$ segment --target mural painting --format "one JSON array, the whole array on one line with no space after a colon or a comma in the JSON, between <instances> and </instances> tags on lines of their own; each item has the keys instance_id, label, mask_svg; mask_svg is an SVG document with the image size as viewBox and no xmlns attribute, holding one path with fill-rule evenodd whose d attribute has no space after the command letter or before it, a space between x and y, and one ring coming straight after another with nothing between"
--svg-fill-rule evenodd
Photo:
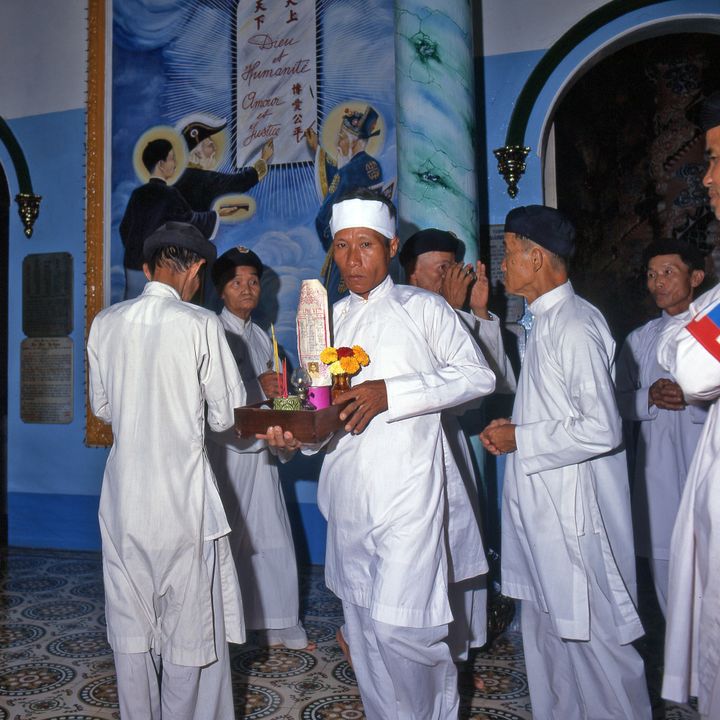
<instances>
[{"instance_id":1,"label":"mural painting","mask_svg":"<svg viewBox=\"0 0 720 720\"><path fill-rule=\"evenodd\" d=\"M219 253L239 244L255 251L267 266L257 321L267 328L271 322L293 365L296 361L295 315L301 280L325 276L331 298L337 297L340 281L328 255L328 208L333 199L355 185L378 187L393 196L396 175L393 5L375 0L191 0L159 6L151 0L131 4L115 0L113 8L112 68L111 303L140 292L144 281L138 248L153 229L169 219L191 222L216 243ZM208 289L205 302L216 301Z\"/></svg>"}]
</instances>

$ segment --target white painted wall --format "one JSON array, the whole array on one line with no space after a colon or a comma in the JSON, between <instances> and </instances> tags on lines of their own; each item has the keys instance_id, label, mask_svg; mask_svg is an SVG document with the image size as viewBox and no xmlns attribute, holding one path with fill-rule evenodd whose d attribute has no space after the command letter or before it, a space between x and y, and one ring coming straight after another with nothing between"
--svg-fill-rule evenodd
<instances>
[{"instance_id":1,"label":"white painted wall","mask_svg":"<svg viewBox=\"0 0 720 720\"><path fill-rule=\"evenodd\" d=\"M55 112L82 108L85 102L86 34L87 0L1 0L0 5L0 115L6 120Z\"/></svg>"},{"instance_id":2,"label":"white painted wall","mask_svg":"<svg viewBox=\"0 0 720 720\"><path fill-rule=\"evenodd\" d=\"M605 0L518 0L479 0L481 4L483 48L483 54L486 56L549 48L569 29L587 15L606 3Z\"/></svg>"}]
</instances>

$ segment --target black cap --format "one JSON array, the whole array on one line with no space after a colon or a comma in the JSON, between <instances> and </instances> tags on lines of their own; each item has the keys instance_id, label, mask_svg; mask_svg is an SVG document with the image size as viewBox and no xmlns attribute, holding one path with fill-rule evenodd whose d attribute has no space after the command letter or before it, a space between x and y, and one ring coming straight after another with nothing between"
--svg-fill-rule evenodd
<instances>
[{"instance_id":1,"label":"black cap","mask_svg":"<svg viewBox=\"0 0 720 720\"><path fill-rule=\"evenodd\" d=\"M184 248L193 252L210 263L214 262L217 255L216 246L211 242L193 225L181 222L170 221L162 225L145 240L143 246L143 253L145 260L149 261L157 249L164 247L171 247Z\"/></svg>"},{"instance_id":2,"label":"black cap","mask_svg":"<svg viewBox=\"0 0 720 720\"><path fill-rule=\"evenodd\" d=\"M379 114L369 105L362 111L353 110L345 108L342 121L342 127L352 134L361 139L367 140L380 134L380 130L376 128L379 118Z\"/></svg>"},{"instance_id":3,"label":"black cap","mask_svg":"<svg viewBox=\"0 0 720 720\"><path fill-rule=\"evenodd\" d=\"M698 123L701 129L705 132L717 126L720 126L720 90L714 92L710 95L701 103L698 115Z\"/></svg>"},{"instance_id":4,"label":"black cap","mask_svg":"<svg viewBox=\"0 0 720 720\"><path fill-rule=\"evenodd\" d=\"M464 246L452 232L431 228L417 231L405 241L399 255L400 264L404 267L412 260L422 254L429 252L451 252L458 260L464 253Z\"/></svg>"},{"instance_id":5,"label":"black cap","mask_svg":"<svg viewBox=\"0 0 720 720\"><path fill-rule=\"evenodd\" d=\"M558 210L543 205L531 205L515 208L507 214L504 231L525 237L553 253L565 259L572 257L575 249L575 230L571 222Z\"/></svg>"},{"instance_id":6,"label":"black cap","mask_svg":"<svg viewBox=\"0 0 720 720\"><path fill-rule=\"evenodd\" d=\"M185 126L181 132L186 142L188 149L192 150L205 139L221 131L227 126L227 122L224 122L212 124L208 122L194 121Z\"/></svg>"},{"instance_id":7,"label":"black cap","mask_svg":"<svg viewBox=\"0 0 720 720\"><path fill-rule=\"evenodd\" d=\"M211 275L213 283L220 294L226 284L234 277L236 268L242 266L247 266L254 267L257 271L258 277L262 276L264 267L258 255L247 248L242 246L238 246L230 249L221 255L212 267Z\"/></svg>"}]
</instances>

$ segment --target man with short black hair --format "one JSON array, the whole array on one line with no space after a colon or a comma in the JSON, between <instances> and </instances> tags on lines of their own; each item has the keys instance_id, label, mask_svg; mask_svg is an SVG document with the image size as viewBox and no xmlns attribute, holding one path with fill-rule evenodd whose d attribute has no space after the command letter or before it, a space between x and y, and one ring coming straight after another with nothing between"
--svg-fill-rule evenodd
<instances>
[{"instance_id":1,"label":"man with short black hair","mask_svg":"<svg viewBox=\"0 0 720 720\"><path fill-rule=\"evenodd\" d=\"M161 225L169 221L183 222L193 225L208 239L213 239L217 231L219 219L216 212L195 212L175 186L167 184L176 173L176 156L172 143L163 137L148 142L142 153L142 161L150 176L148 182L132 192L119 227L119 231L125 250L123 263L126 277L125 299L133 298L141 293L146 281L143 269L143 242Z\"/></svg>"},{"instance_id":2,"label":"man with short black hair","mask_svg":"<svg viewBox=\"0 0 720 720\"><path fill-rule=\"evenodd\" d=\"M676 378L688 403L709 402L711 407L690 468L671 541L669 590L662 697L679 702L686 702L690 694L697 696L700 716L708 720L720 718L720 551L720 407L717 400L720 395L720 286L716 286L690 304L690 323L680 322L667 328L658 344L658 362ZM720 221L720 90L706 98L700 108L699 125L704 134L708 167L702 181L708 191L710 208Z\"/></svg>"},{"instance_id":3,"label":"man with short black hair","mask_svg":"<svg viewBox=\"0 0 720 720\"><path fill-rule=\"evenodd\" d=\"M121 716L126 720L166 717L193 720L225 720L234 716L227 642L245 642L239 586L227 538L230 531L204 447L205 423L218 432L234 424L234 408L244 404L245 392L221 324L216 314L187 302L197 291L203 266L215 258L215 247L191 224L168 222L156 230L144 243L148 282L140 297L109 306L95 317L88 337L89 397L93 414L112 425L113 445L105 468L99 508L108 640L114 654Z\"/></svg>"},{"instance_id":4,"label":"man with short black hair","mask_svg":"<svg viewBox=\"0 0 720 720\"><path fill-rule=\"evenodd\" d=\"M533 716L539 720L562 718L626 718L650 720L651 712L642 660L630 643L644 633L635 606L635 566L626 461L613 384L614 343L604 318L593 306L576 296L568 279L567 264L574 251L575 230L561 212L545 206L532 205L513 209L506 218L502 267L507 292L525 297L533 316L511 418L492 421L480 436L486 448L495 454L509 453L504 482L502 526L502 591L521 601L523 643Z\"/></svg>"},{"instance_id":5,"label":"man with short black hair","mask_svg":"<svg viewBox=\"0 0 720 720\"><path fill-rule=\"evenodd\" d=\"M617 398L621 417L639 424L634 463L633 510L636 549L637 555L649 558L657 598L662 612L666 614L667 603L670 539L690 464L707 415L707 406L688 405L679 384L657 362L658 339L669 323L682 319L686 322L690 319L688 309L697 289L704 280L704 258L697 248L676 240L662 239L651 242L643 254L648 289L662 315L632 332L626 340L618 358L617 383Z\"/></svg>"}]
</instances>

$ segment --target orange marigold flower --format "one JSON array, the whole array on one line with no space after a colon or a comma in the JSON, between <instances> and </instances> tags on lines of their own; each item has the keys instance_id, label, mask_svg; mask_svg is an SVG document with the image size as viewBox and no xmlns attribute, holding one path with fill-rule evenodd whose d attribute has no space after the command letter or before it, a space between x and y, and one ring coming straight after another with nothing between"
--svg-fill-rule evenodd
<instances>
[{"instance_id":1,"label":"orange marigold flower","mask_svg":"<svg viewBox=\"0 0 720 720\"><path fill-rule=\"evenodd\" d=\"M367 366L369 362L369 357L362 347L354 344L353 349L354 354L355 358L361 366Z\"/></svg>"},{"instance_id":2,"label":"orange marigold flower","mask_svg":"<svg viewBox=\"0 0 720 720\"><path fill-rule=\"evenodd\" d=\"M339 348L327 347L320 353L320 359L324 364L328 365L329 372L334 375L344 373L353 375L360 371L361 366L366 366L369 362L369 357L361 346L356 345L351 347L344 346Z\"/></svg>"},{"instance_id":3,"label":"orange marigold flower","mask_svg":"<svg viewBox=\"0 0 720 720\"><path fill-rule=\"evenodd\" d=\"M339 361L344 371L345 372L352 375L358 372L360 368L358 361L353 357L341 357Z\"/></svg>"}]
</instances>

